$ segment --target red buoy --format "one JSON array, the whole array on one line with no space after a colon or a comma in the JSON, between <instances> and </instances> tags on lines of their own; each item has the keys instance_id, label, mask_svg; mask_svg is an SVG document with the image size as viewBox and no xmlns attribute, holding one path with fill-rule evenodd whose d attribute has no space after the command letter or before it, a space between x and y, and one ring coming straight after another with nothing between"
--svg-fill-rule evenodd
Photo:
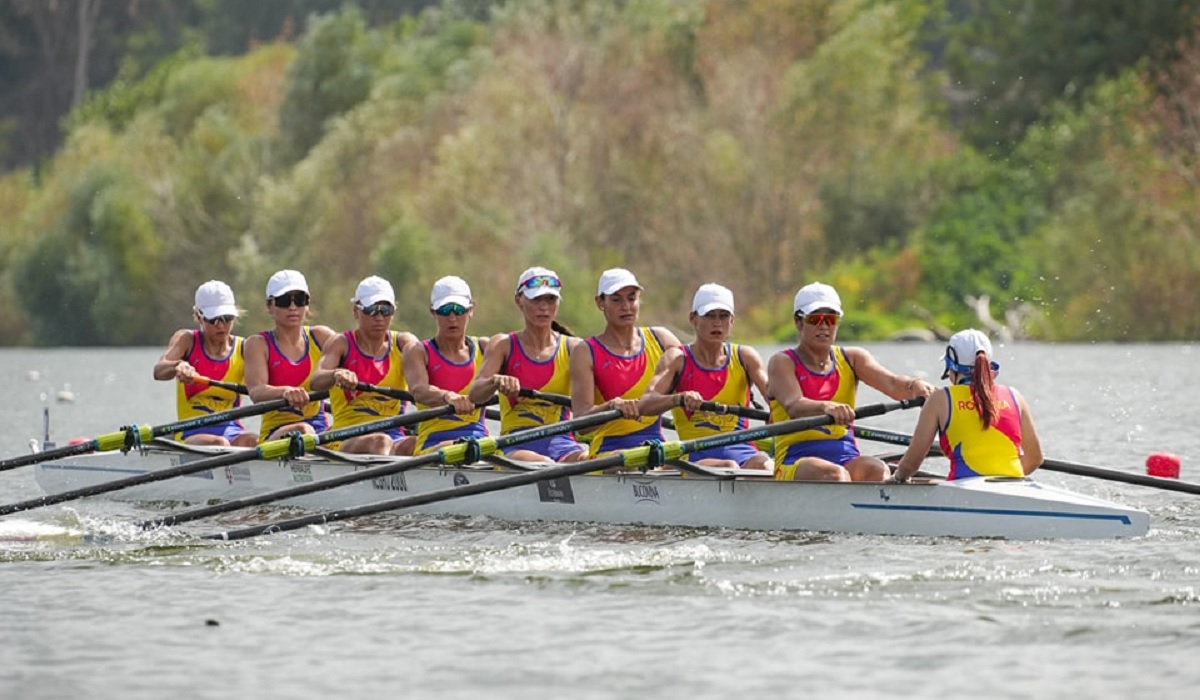
<instances>
[{"instance_id":1,"label":"red buoy","mask_svg":"<svg viewBox=\"0 0 1200 700\"><path fill-rule=\"evenodd\" d=\"M1157 477L1178 479L1180 475L1181 460L1178 456L1164 452L1154 452L1149 455L1146 460L1146 470L1148 475Z\"/></svg>"}]
</instances>

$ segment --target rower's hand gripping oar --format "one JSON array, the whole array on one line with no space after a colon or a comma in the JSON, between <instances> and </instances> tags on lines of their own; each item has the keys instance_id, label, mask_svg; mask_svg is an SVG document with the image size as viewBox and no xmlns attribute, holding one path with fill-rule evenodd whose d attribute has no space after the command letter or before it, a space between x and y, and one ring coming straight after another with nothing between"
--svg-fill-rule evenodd
<instances>
[{"instance_id":1,"label":"rower's hand gripping oar","mask_svg":"<svg viewBox=\"0 0 1200 700\"><path fill-rule=\"evenodd\" d=\"M644 445L592 460L557 465L536 471L398 498L357 507L330 511L264 525L250 527L209 536L204 539L238 540L265 534L293 530L308 526L349 519L473 495L496 491L558 478L563 478L614 467L647 468L660 465L694 451L716 448L770 437L780 434L810 429L835 422L831 415L822 415L791 420L744 430L717 434L682 442L677 441ZM893 410L911 408L924 404L924 396L897 402L868 405L856 410L855 419L881 415ZM593 418L604 414L595 414L584 418Z\"/></svg>"},{"instance_id":2,"label":"rower's hand gripping oar","mask_svg":"<svg viewBox=\"0 0 1200 700\"><path fill-rule=\"evenodd\" d=\"M159 437L251 416L260 415L274 410L288 407L287 399L280 399L257 403L213 414L195 417L157 426L125 426L119 431L98 436L92 440L0 461L0 472L27 465L88 453L130 449ZM322 400L328 396L328 392L310 393L310 400Z\"/></svg>"},{"instance_id":3,"label":"rower's hand gripping oar","mask_svg":"<svg viewBox=\"0 0 1200 700\"><path fill-rule=\"evenodd\" d=\"M574 431L594 427L621 417L620 411L610 410L574 419L510 433L502 436L462 441L427 454L403 459L344 475L301 484L280 490L181 512L141 523L142 528L173 525L257 505L279 501L358 482L379 478L425 466L440 464L457 464L474 462L512 446Z\"/></svg>"},{"instance_id":4,"label":"rower's hand gripping oar","mask_svg":"<svg viewBox=\"0 0 1200 700\"><path fill-rule=\"evenodd\" d=\"M1045 459L1039 469L1095 478L1117 482L1126 483L1192 494L1200 494L1200 484L1185 482L1169 479L1125 472L1058 460ZM899 445L910 445L912 435L870 428L860 428L856 426L855 431L856 436L863 439Z\"/></svg>"},{"instance_id":5,"label":"rower's hand gripping oar","mask_svg":"<svg viewBox=\"0 0 1200 700\"><path fill-rule=\"evenodd\" d=\"M227 453L166 469L157 470L95 485L7 505L0 507L0 516L118 490L126 488L258 459L268 460L299 457L318 446L426 420L453 413L453 406L448 405L417 412L401 414L397 416L313 435L294 433L287 437L264 443L254 448L238 449ZM313 400L319 400L325 392L310 394Z\"/></svg>"}]
</instances>

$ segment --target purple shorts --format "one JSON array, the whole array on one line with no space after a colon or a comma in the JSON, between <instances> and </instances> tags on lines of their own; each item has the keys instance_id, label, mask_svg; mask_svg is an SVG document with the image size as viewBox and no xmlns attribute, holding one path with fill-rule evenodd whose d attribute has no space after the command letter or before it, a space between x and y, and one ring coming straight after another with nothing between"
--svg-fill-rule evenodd
<instances>
[{"instance_id":1,"label":"purple shorts","mask_svg":"<svg viewBox=\"0 0 1200 700\"><path fill-rule=\"evenodd\" d=\"M801 442L788 447L783 463L787 465L793 464L806 457L813 457L826 460L840 466L861 455L852 436L847 438L836 440L817 440Z\"/></svg>"},{"instance_id":2,"label":"purple shorts","mask_svg":"<svg viewBox=\"0 0 1200 700\"><path fill-rule=\"evenodd\" d=\"M630 434L615 436L606 436L593 442L592 447L592 457L598 457L606 454L643 446L647 442L656 440L662 442L664 439L660 424L656 423Z\"/></svg>"},{"instance_id":3,"label":"purple shorts","mask_svg":"<svg viewBox=\"0 0 1200 700\"><path fill-rule=\"evenodd\" d=\"M234 439L248 431L240 421L235 420L215 424L181 432L181 441L186 439L194 435L213 435L222 437L232 443Z\"/></svg>"},{"instance_id":4,"label":"purple shorts","mask_svg":"<svg viewBox=\"0 0 1200 700\"><path fill-rule=\"evenodd\" d=\"M731 460L740 466L761 453L746 442L732 445L691 452L686 455L687 460L694 462L704 459L712 459Z\"/></svg>"},{"instance_id":5,"label":"purple shorts","mask_svg":"<svg viewBox=\"0 0 1200 700\"><path fill-rule=\"evenodd\" d=\"M509 453L518 450L525 450L546 456L556 462L565 456L585 449L584 445L580 444L572 435L557 435L512 446L505 451Z\"/></svg>"}]
</instances>

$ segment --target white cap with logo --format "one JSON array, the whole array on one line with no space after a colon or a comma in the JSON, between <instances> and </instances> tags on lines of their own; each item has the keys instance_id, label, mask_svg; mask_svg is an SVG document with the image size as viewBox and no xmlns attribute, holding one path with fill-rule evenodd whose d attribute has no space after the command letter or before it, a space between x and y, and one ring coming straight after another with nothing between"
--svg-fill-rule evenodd
<instances>
[{"instance_id":1,"label":"white cap with logo","mask_svg":"<svg viewBox=\"0 0 1200 700\"><path fill-rule=\"evenodd\" d=\"M380 302L387 302L394 306L396 302L395 295L392 285L386 280L381 277L373 275L363 279L358 285L352 301L362 307L368 307Z\"/></svg>"},{"instance_id":2,"label":"white cap with logo","mask_svg":"<svg viewBox=\"0 0 1200 700\"><path fill-rule=\"evenodd\" d=\"M734 299L732 291L721 285L713 283L705 283L698 288L693 299L692 310L701 317L714 310L724 310L734 314Z\"/></svg>"},{"instance_id":3,"label":"white cap with logo","mask_svg":"<svg viewBox=\"0 0 1200 700\"><path fill-rule=\"evenodd\" d=\"M270 299L292 291L302 291L309 294L308 286L304 275L295 270L285 269L274 273L269 280L266 287L266 296Z\"/></svg>"},{"instance_id":4,"label":"white cap with logo","mask_svg":"<svg viewBox=\"0 0 1200 700\"><path fill-rule=\"evenodd\" d=\"M639 289L644 289L631 271L623 268L613 268L604 271L601 276L599 281L597 295L606 295L615 293L627 287L635 287Z\"/></svg>"},{"instance_id":5,"label":"white cap with logo","mask_svg":"<svg viewBox=\"0 0 1200 700\"><path fill-rule=\"evenodd\" d=\"M550 295L561 298L561 282L556 272L547 268L534 266L524 271L520 276L517 283L517 291L523 294L526 298L533 299L543 296ZM531 281L537 283L528 286Z\"/></svg>"},{"instance_id":6,"label":"white cap with logo","mask_svg":"<svg viewBox=\"0 0 1200 700\"><path fill-rule=\"evenodd\" d=\"M211 319L227 315L237 316L239 313L232 290L226 283L215 280L211 280L199 286L195 294L195 309L204 318Z\"/></svg>"},{"instance_id":7,"label":"white cap with logo","mask_svg":"<svg viewBox=\"0 0 1200 700\"><path fill-rule=\"evenodd\" d=\"M814 282L801 288L795 295L793 309L794 313L799 313L803 315L807 315L821 309L830 309L840 316L844 314L839 295L832 286L818 282Z\"/></svg>"},{"instance_id":8,"label":"white cap with logo","mask_svg":"<svg viewBox=\"0 0 1200 700\"><path fill-rule=\"evenodd\" d=\"M466 281L456 276L445 276L436 281L433 286L431 294L431 308L435 310L448 304L458 304L469 308L473 306L473 300L470 288Z\"/></svg>"}]
</instances>

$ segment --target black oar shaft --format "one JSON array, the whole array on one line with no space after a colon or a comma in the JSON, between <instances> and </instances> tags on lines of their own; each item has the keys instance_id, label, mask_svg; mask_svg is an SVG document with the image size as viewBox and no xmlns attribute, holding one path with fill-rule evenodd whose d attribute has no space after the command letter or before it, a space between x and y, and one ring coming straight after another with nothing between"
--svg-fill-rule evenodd
<instances>
[{"instance_id":1,"label":"black oar shaft","mask_svg":"<svg viewBox=\"0 0 1200 700\"><path fill-rule=\"evenodd\" d=\"M635 448L601 458L553 466L542 470L413 495L361 506L324 512L270 524L240 529L206 537L206 539L238 540L265 534L294 530L307 526L349 519L473 495L502 490L552 479L569 477L614 467L641 467L651 464L652 457L663 460L677 459L690 452L760 439L784 433L805 430L832 423L832 416L822 415L766 425L751 429L719 434L682 442L672 442ZM919 398L893 403L867 406L856 411L856 418L880 415L889 411L919 406L925 399Z\"/></svg>"},{"instance_id":2,"label":"black oar shaft","mask_svg":"<svg viewBox=\"0 0 1200 700\"><path fill-rule=\"evenodd\" d=\"M452 464L462 462L467 456L467 447L453 446L428 454L399 460L360 471L222 503L180 512L157 519L141 523L142 528L174 525L244 508L274 502L355 483L383 477L428 465L441 463ZM620 417L620 411L607 411L578 419L521 431L479 441L482 457L511 446L598 425Z\"/></svg>"},{"instance_id":3,"label":"black oar shaft","mask_svg":"<svg viewBox=\"0 0 1200 700\"><path fill-rule=\"evenodd\" d=\"M0 516L110 492L257 459L282 459L292 454L292 438L283 438L262 444L255 448L236 451L166 469L152 471L95 485L7 505L0 507ZM409 413L386 419L330 431L315 435L296 435L302 444L305 452L319 445L347 439L433 418L454 412L451 405L414 413Z\"/></svg>"},{"instance_id":4,"label":"black oar shaft","mask_svg":"<svg viewBox=\"0 0 1200 700\"><path fill-rule=\"evenodd\" d=\"M32 464L94 452L110 451L134 446L136 441L147 442L155 438L224 422L266 413L270 411L287 407L288 403L284 398L249 405L214 414L186 419L158 426L130 426L119 431L102 435L88 441L0 461L0 472ZM310 400L316 401L328 398L328 392L315 392L310 395Z\"/></svg>"},{"instance_id":5,"label":"black oar shaft","mask_svg":"<svg viewBox=\"0 0 1200 700\"><path fill-rule=\"evenodd\" d=\"M1051 459L1045 459L1039 469L1095 478L1117 482L1126 483L1192 494L1200 494L1200 484L1138 474ZM871 428L856 429L856 435L864 439L900 445L910 445L912 435Z\"/></svg>"}]
</instances>

